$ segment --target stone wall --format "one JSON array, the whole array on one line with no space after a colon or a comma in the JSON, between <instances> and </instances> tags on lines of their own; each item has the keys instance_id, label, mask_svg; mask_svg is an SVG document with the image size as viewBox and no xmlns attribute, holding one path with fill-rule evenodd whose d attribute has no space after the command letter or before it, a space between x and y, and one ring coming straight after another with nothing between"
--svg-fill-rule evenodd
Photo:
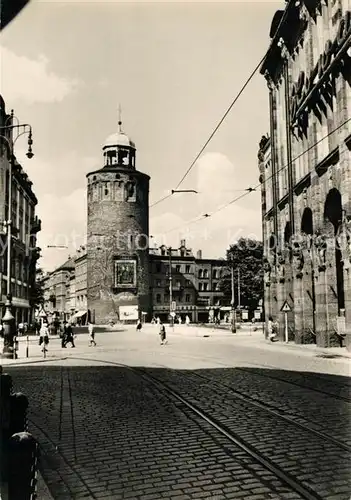
<instances>
[{"instance_id":1,"label":"stone wall","mask_svg":"<svg viewBox=\"0 0 351 500\"><path fill-rule=\"evenodd\" d=\"M149 312L150 305L149 294L149 269L148 246L149 229L148 222L148 208L149 176L134 170L113 169L105 169L88 174L88 216L87 239L87 296L88 308L97 324L106 323L110 320L116 321L118 317L119 306L122 305L119 299L120 294L124 292L130 294L129 305L139 305L139 311ZM131 286L116 286L115 277L115 262L119 260L130 260L136 262L136 284Z\"/></svg>"}]
</instances>

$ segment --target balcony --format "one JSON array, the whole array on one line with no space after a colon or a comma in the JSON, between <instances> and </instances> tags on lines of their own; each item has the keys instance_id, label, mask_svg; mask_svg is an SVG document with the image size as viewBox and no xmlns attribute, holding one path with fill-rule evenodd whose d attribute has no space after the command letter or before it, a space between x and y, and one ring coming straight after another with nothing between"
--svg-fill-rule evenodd
<instances>
[{"instance_id":1,"label":"balcony","mask_svg":"<svg viewBox=\"0 0 351 500\"><path fill-rule=\"evenodd\" d=\"M31 234L35 234L41 231L41 220L37 217L39 216L35 216L31 221L31 225L30 230Z\"/></svg>"}]
</instances>

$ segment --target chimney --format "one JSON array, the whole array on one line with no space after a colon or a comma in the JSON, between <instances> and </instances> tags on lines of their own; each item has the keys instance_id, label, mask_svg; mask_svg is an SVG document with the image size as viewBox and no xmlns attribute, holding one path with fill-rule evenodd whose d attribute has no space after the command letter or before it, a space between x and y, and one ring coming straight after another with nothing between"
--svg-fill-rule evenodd
<instances>
[{"instance_id":1,"label":"chimney","mask_svg":"<svg viewBox=\"0 0 351 500\"><path fill-rule=\"evenodd\" d=\"M186 240L184 239L182 239L180 243L181 248L182 247L186 247Z\"/></svg>"},{"instance_id":2,"label":"chimney","mask_svg":"<svg viewBox=\"0 0 351 500\"><path fill-rule=\"evenodd\" d=\"M200 260L202 259L202 250L198 250L197 253L197 259Z\"/></svg>"}]
</instances>

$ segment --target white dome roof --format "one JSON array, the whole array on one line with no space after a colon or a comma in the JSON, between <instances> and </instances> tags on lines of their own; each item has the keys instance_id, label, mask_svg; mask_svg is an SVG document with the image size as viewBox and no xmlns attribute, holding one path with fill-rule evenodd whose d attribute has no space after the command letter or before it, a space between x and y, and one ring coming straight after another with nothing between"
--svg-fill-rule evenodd
<instances>
[{"instance_id":1,"label":"white dome roof","mask_svg":"<svg viewBox=\"0 0 351 500\"><path fill-rule=\"evenodd\" d=\"M135 148L135 144L127 135L122 132L117 132L107 137L103 146L103 148L108 147L121 146L125 146Z\"/></svg>"}]
</instances>

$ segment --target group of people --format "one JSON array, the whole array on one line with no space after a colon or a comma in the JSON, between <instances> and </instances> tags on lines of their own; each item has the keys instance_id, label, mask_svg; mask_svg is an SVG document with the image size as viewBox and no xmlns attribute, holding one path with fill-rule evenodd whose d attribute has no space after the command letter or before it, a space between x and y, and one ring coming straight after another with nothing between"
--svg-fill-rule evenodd
<instances>
[{"instance_id":1,"label":"group of people","mask_svg":"<svg viewBox=\"0 0 351 500\"><path fill-rule=\"evenodd\" d=\"M155 321L152 321L152 325L153 324L157 323L159 327L159 331L160 343L162 345L167 344L166 335L166 330L165 326L160 319L160 318L155 319ZM142 323L139 319L137 322L136 329L138 331L140 331L142 328Z\"/></svg>"},{"instance_id":2,"label":"group of people","mask_svg":"<svg viewBox=\"0 0 351 500\"><path fill-rule=\"evenodd\" d=\"M67 344L71 344L71 348L76 348L74 340L75 336L71 323L64 321L62 329L60 334L61 340L61 348L67 348ZM43 345L42 352L49 343L49 325L47 322L43 322L40 329L39 334L39 345ZM89 347L96 346L94 324L90 322L88 323L89 343Z\"/></svg>"}]
</instances>

